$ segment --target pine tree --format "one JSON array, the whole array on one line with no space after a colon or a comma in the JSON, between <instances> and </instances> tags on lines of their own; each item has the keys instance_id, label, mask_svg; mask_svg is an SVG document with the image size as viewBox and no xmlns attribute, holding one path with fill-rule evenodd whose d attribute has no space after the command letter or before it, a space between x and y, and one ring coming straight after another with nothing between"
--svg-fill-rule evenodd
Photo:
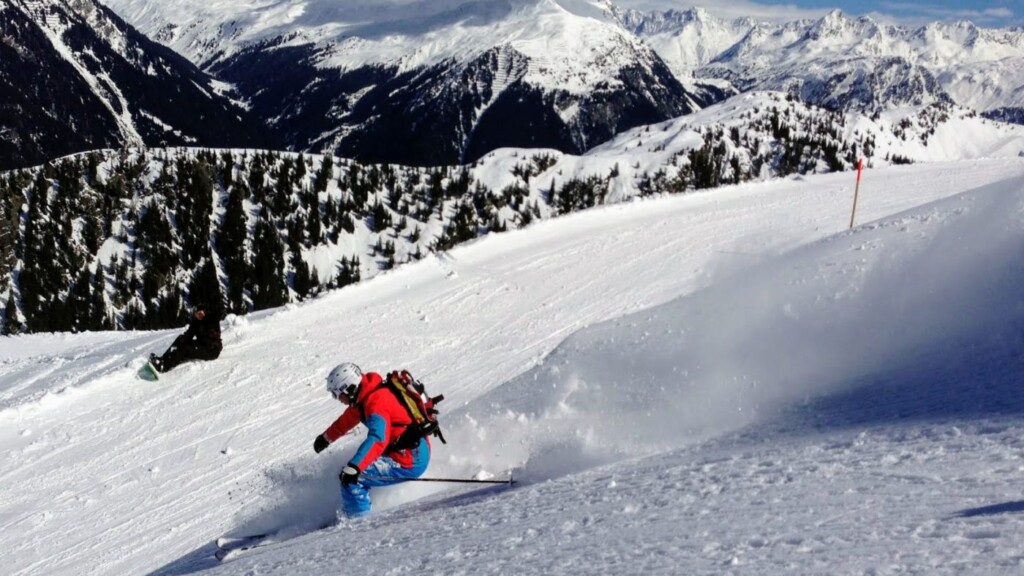
<instances>
[{"instance_id":1,"label":"pine tree","mask_svg":"<svg viewBox=\"0 0 1024 576\"><path fill-rule=\"evenodd\" d=\"M368 226L371 231L379 233L389 228L392 223L392 218L389 210L383 202L377 201L371 208Z\"/></svg>"},{"instance_id":2,"label":"pine tree","mask_svg":"<svg viewBox=\"0 0 1024 576\"><path fill-rule=\"evenodd\" d=\"M719 165L715 157L712 145L707 139L705 143L701 148L690 151L689 156L690 168L693 179L693 184L696 189L703 189L715 187L719 185Z\"/></svg>"},{"instance_id":3,"label":"pine tree","mask_svg":"<svg viewBox=\"0 0 1024 576\"><path fill-rule=\"evenodd\" d=\"M20 333L22 329L22 325L18 319L18 312L14 294L12 290L8 292L8 298L5 308L3 325L0 329L0 335L6 336Z\"/></svg>"},{"instance_id":4,"label":"pine tree","mask_svg":"<svg viewBox=\"0 0 1024 576\"><path fill-rule=\"evenodd\" d=\"M254 310L260 310L285 304L288 300L288 294L284 276L285 272L284 259L284 245L274 225L268 220L263 217L257 222L253 245L253 254L250 291Z\"/></svg>"},{"instance_id":5,"label":"pine tree","mask_svg":"<svg viewBox=\"0 0 1024 576\"><path fill-rule=\"evenodd\" d=\"M596 176L584 179L572 178L566 182L557 195L558 201L557 207L560 213L568 213L593 207L603 202L607 191L607 185L605 180Z\"/></svg>"},{"instance_id":6,"label":"pine tree","mask_svg":"<svg viewBox=\"0 0 1024 576\"><path fill-rule=\"evenodd\" d=\"M106 277L102 265L97 264L96 271L93 275L90 293L89 314L89 330L108 330L112 328L109 315L107 313L107 307L105 295L106 289Z\"/></svg>"},{"instance_id":7,"label":"pine tree","mask_svg":"<svg viewBox=\"0 0 1024 576\"><path fill-rule=\"evenodd\" d=\"M208 252L204 257L202 265L193 276L188 291L189 301L194 305L201 303L219 310L223 304L223 298L216 268L212 254Z\"/></svg>"},{"instance_id":8,"label":"pine tree","mask_svg":"<svg viewBox=\"0 0 1024 576\"><path fill-rule=\"evenodd\" d=\"M533 222L534 218L530 210L528 209L523 211L519 215L519 221L518 225L520 228L524 228Z\"/></svg>"},{"instance_id":9,"label":"pine tree","mask_svg":"<svg viewBox=\"0 0 1024 576\"><path fill-rule=\"evenodd\" d=\"M320 167L314 178L313 185L313 191L317 193L326 192L330 181L333 175L333 160L331 156L328 155L323 157Z\"/></svg>"},{"instance_id":10,"label":"pine tree","mask_svg":"<svg viewBox=\"0 0 1024 576\"><path fill-rule=\"evenodd\" d=\"M546 194L546 200L548 205L553 207L556 206L557 193L556 180L555 178L552 178L550 186Z\"/></svg>"},{"instance_id":11,"label":"pine tree","mask_svg":"<svg viewBox=\"0 0 1024 576\"><path fill-rule=\"evenodd\" d=\"M100 154L96 153L91 153L86 156L85 176L89 185L95 188L99 182L98 175L99 166L102 160Z\"/></svg>"},{"instance_id":12,"label":"pine tree","mask_svg":"<svg viewBox=\"0 0 1024 576\"><path fill-rule=\"evenodd\" d=\"M180 162L179 180L183 186L183 190L178 207L175 213L182 244L182 262L185 269L195 268L209 245L210 216L213 209L214 169L204 160Z\"/></svg>"},{"instance_id":13,"label":"pine tree","mask_svg":"<svg viewBox=\"0 0 1024 576\"><path fill-rule=\"evenodd\" d=\"M33 332L44 328L39 318L52 288L48 281L47 267L53 264L55 257L50 239L47 234L43 216L49 192L49 183L41 169L37 174L29 198L29 207L28 216L25 223L22 241L22 270L18 277L19 289L22 299L21 303L28 331Z\"/></svg>"},{"instance_id":14,"label":"pine tree","mask_svg":"<svg viewBox=\"0 0 1024 576\"><path fill-rule=\"evenodd\" d=\"M311 273L309 266L302 257L300 253L293 253L291 259L291 263L293 271L293 278L292 287L300 300L304 300L312 292L316 285L314 278L315 273Z\"/></svg>"},{"instance_id":15,"label":"pine tree","mask_svg":"<svg viewBox=\"0 0 1024 576\"><path fill-rule=\"evenodd\" d=\"M343 258L340 261L337 268L337 274L334 285L340 288L351 284L358 283L361 275L359 258L354 255L351 259Z\"/></svg>"},{"instance_id":16,"label":"pine tree","mask_svg":"<svg viewBox=\"0 0 1024 576\"><path fill-rule=\"evenodd\" d=\"M79 332L90 329L90 300L91 278L88 268L84 268L80 271L78 276L71 288L64 304L68 322L72 331Z\"/></svg>"},{"instance_id":17,"label":"pine tree","mask_svg":"<svg viewBox=\"0 0 1024 576\"><path fill-rule=\"evenodd\" d=\"M266 182L267 178L267 160L264 154L258 154L253 157L248 174L248 188L252 195L255 203L260 204L264 203L268 195Z\"/></svg>"},{"instance_id":18,"label":"pine tree","mask_svg":"<svg viewBox=\"0 0 1024 576\"><path fill-rule=\"evenodd\" d=\"M438 169L428 172L428 188L427 203L432 209L437 208L440 210L443 205L443 199L445 195L443 187L443 173Z\"/></svg>"},{"instance_id":19,"label":"pine tree","mask_svg":"<svg viewBox=\"0 0 1024 576\"><path fill-rule=\"evenodd\" d=\"M169 288L149 310L146 323L153 328L173 326L184 326L187 322L187 316L184 312L180 287L176 285Z\"/></svg>"},{"instance_id":20,"label":"pine tree","mask_svg":"<svg viewBox=\"0 0 1024 576\"><path fill-rule=\"evenodd\" d=\"M109 266L113 278L112 283L111 302L115 308L120 308L127 302L130 296L128 292L128 274L127 265L119 260L116 254L111 257Z\"/></svg>"},{"instance_id":21,"label":"pine tree","mask_svg":"<svg viewBox=\"0 0 1024 576\"><path fill-rule=\"evenodd\" d=\"M145 314L138 302L133 299L126 307L122 317L122 324L126 330L136 330L143 329L145 325Z\"/></svg>"},{"instance_id":22,"label":"pine tree","mask_svg":"<svg viewBox=\"0 0 1024 576\"><path fill-rule=\"evenodd\" d=\"M292 212L292 198L294 191L292 179L294 167L293 160L286 156L277 168L276 179L269 205L267 207L274 216L286 216Z\"/></svg>"},{"instance_id":23,"label":"pine tree","mask_svg":"<svg viewBox=\"0 0 1024 576\"><path fill-rule=\"evenodd\" d=\"M222 259L227 288L227 305L229 312L242 313L246 311L244 293L247 277L247 270L245 248L248 234L246 216L244 209L244 198L246 194L244 183L240 182L231 188L225 211L224 219L215 237L217 250Z\"/></svg>"},{"instance_id":24,"label":"pine tree","mask_svg":"<svg viewBox=\"0 0 1024 576\"><path fill-rule=\"evenodd\" d=\"M0 278L7 277L17 258L16 243L19 231L18 226L18 206L20 202L20 195L15 194L15 189L12 184L13 176L12 175L7 182L0 178Z\"/></svg>"},{"instance_id":25,"label":"pine tree","mask_svg":"<svg viewBox=\"0 0 1024 576\"><path fill-rule=\"evenodd\" d=\"M322 243L322 220L318 195L314 194L312 200L309 205L306 218L305 243L306 248Z\"/></svg>"},{"instance_id":26,"label":"pine tree","mask_svg":"<svg viewBox=\"0 0 1024 576\"><path fill-rule=\"evenodd\" d=\"M60 299L58 295L54 294L47 303L45 311L40 321L44 328L40 331L55 332L64 332L71 331L74 326L74 318L68 306Z\"/></svg>"},{"instance_id":27,"label":"pine tree","mask_svg":"<svg viewBox=\"0 0 1024 576\"><path fill-rule=\"evenodd\" d=\"M90 210L84 214L84 224L82 233L83 243L88 254L93 255L97 253L105 237L101 220L98 214L94 210Z\"/></svg>"},{"instance_id":28,"label":"pine tree","mask_svg":"<svg viewBox=\"0 0 1024 576\"><path fill-rule=\"evenodd\" d=\"M297 187L301 186L302 182L305 178L307 174L307 166L304 154L300 153L296 162L295 172L295 176L292 187Z\"/></svg>"},{"instance_id":29,"label":"pine tree","mask_svg":"<svg viewBox=\"0 0 1024 576\"><path fill-rule=\"evenodd\" d=\"M230 189L234 183L234 174L235 162L234 155L230 152L225 151L221 155L221 161L218 165L221 185L225 189Z\"/></svg>"},{"instance_id":30,"label":"pine tree","mask_svg":"<svg viewBox=\"0 0 1024 576\"><path fill-rule=\"evenodd\" d=\"M455 214L442 234L435 242L434 250L439 251L447 250L458 244L477 237L478 233L478 224L476 218L476 213L471 203L460 201L457 206Z\"/></svg>"},{"instance_id":31,"label":"pine tree","mask_svg":"<svg viewBox=\"0 0 1024 576\"><path fill-rule=\"evenodd\" d=\"M139 249L146 265L142 277L142 299L148 305L156 300L161 288L168 284L177 265L177 260L173 246L173 238L169 222L164 210L153 200L144 210L139 220L136 233Z\"/></svg>"}]
</instances>

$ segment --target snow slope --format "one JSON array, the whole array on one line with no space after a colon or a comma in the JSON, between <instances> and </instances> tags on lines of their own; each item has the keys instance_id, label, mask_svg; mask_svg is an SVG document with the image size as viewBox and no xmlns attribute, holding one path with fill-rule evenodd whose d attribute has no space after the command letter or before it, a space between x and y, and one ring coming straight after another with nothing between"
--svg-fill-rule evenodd
<instances>
[{"instance_id":1,"label":"snow slope","mask_svg":"<svg viewBox=\"0 0 1024 576\"><path fill-rule=\"evenodd\" d=\"M168 344L176 332L27 336L0 340L0 548L9 574L185 574L213 566L218 574L425 573L508 574L848 573L1015 574L1024 566L1024 503L1020 497L1024 360L1024 160L1002 159L869 170L860 191L857 229L847 231L852 194L850 173L759 183L607 207L496 235L297 306L225 321L225 351L215 363L186 365L153 384L133 377L143 355ZM315 457L310 442L340 411L322 390L322 376L341 359L372 369L406 366L445 396L446 446L436 446L429 476L501 477L513 468L522 484L511 490L408 485L374 492L379 513L253 552L223 566L211 560L213 538L223 533L279 527L298 533L334 516L336 473L361 436L357 434Z\"/></svg>"}]
</instances>

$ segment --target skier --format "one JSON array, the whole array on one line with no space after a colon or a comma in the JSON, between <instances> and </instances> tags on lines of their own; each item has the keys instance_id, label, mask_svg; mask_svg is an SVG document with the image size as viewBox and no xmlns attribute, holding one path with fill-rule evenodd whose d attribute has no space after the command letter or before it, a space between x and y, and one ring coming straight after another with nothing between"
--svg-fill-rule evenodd
<instances>
[{"instance_id":1,"label":"skier","mask_svg":"<svg viewBox=\"0 0 1024 576\"><path fill-rule=\"evenodd\" d=\"M349 517L365 516L370 512L371 504L369 493L371 487L391 485L419 477L424 473L429 463L431 447L426 436L403 435L412 422L411 417L393 393L387 390L380 373L371 372L363 373L355 363L343 363L334 368L327 377L326 387L333 397L347 406L341 416L315 439L313 449L318 454L361 422L366 425L369 433L339 476L341 483L342 510Z\"/></svg>"},{"instance_id":2,"label":"skier","mask_svg":"<svg viewBox=\"0 0 1024 576\"><path fill-rule=\"evenodd\" d=\"M220 323L220 315L216 307L209 307L202 303L197 303L194 308L193 316L185 333L177 337L173 343L161 357L151 353L150 362L158 372L167 372L185 361L198 359L203 360L213 360L219 357L222 347Z\"/></svg>"}]
</instances>

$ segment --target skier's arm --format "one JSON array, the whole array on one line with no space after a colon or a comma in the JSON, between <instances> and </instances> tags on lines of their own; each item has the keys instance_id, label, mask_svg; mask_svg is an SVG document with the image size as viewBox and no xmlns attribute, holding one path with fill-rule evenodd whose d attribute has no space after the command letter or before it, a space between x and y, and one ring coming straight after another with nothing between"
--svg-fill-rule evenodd
<instances>
[{"instance_id":1,"label":"skier's arm","mask_svg":"<svg viewBox=\"0 0 1024 576\"><path fill-rule=\"evenodd\" d=\"M371 414L367 419L368 436L360 446L349 463L362 472L387 449L387 441L390 425L384 417L378 414Z\"/></svg>"},{"instance_id":2,"label":"skier's arm","mask_svg":"<svg viewBox=\"0 0 1024 576\"><path fill-rule=\"evenodd\" d=\"M328 441L332 443L343 436L357 425L360 421L359 409L350 406L342 414L339 418L326 429L323 435Z\"/></svg>"},{"instance_id":3,"label":"skier's arm","mask_svg":"<svg viewBox=\"0 0 1024 576\"><path fill-rule=\"evenodd\" d=\"M186 343L191 341L198 336L199 330L199 322L194 320L189 323L186 332L179 336L177 340L179 340Z\"/></svg>"}]
</instances>

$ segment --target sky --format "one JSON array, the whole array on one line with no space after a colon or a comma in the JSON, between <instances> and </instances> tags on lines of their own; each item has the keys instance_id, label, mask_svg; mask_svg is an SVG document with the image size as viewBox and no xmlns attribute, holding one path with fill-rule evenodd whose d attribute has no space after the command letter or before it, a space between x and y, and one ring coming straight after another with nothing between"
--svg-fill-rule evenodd
<instances>
[{"instance_id":1,"label":"sky","mask_svg":"<svg viewBox=\"0 0 1024 576\"><path fill-rule=\"evenodd\" d=\"M1024 26L1024 0L762 0L755 2L743 0L620 0L616 4L631 7L701 6L716 14L734 17L751 16L774 20L788 20L794 18L819 16L832 9L839 9L851 15L867 15L908 25L918 25L937 20L946 21L969 20L986 27Z\"/></svg>"}]
</instances>

